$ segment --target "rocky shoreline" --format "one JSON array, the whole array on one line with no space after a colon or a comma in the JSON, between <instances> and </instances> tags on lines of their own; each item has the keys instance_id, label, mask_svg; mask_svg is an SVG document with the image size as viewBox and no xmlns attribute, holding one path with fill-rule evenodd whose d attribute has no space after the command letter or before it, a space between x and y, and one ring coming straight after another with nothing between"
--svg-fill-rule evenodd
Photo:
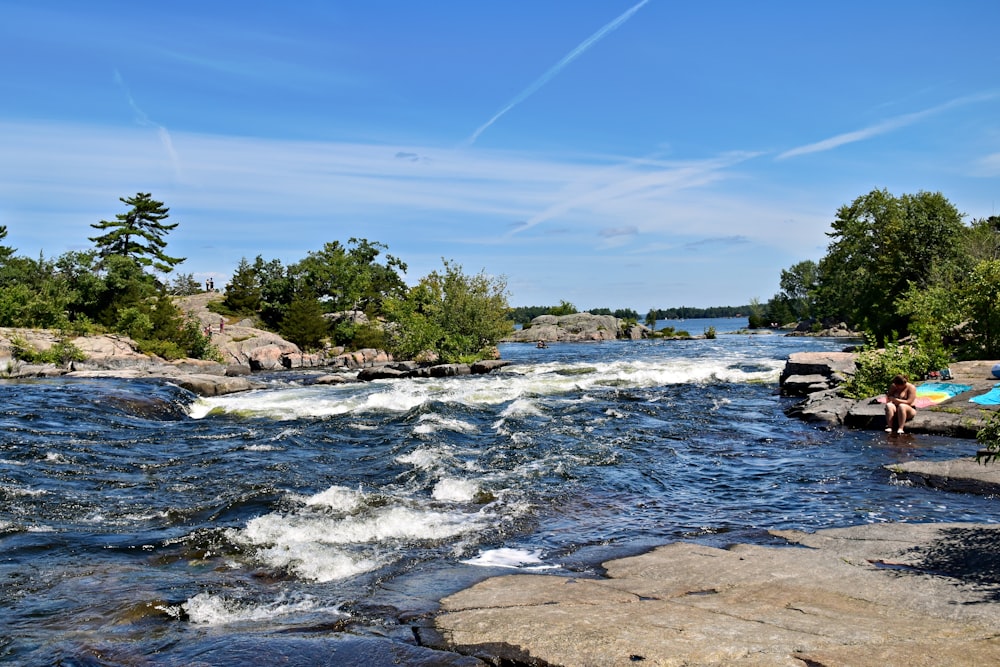
<instances>
[{"instance_id":1,"label":"rocky shoreline","mask_svg":"<svg viewBox=\"0 0 1000 667\"><path fill-rule=\"evenodd\" d=\"M987 524L872 524L806 533L799 531L768 531L782 546L738 544L723 549L683 542L672 543L638 556L604 562L605 577L517 574L494 577L443 599L431 627L417 630L424 645L452 649L491 664L546 666L631 665L635 664L758 667L775 665L883 667L921 665L967 665L1000 664L1000 643L995 630L1000 619L1000 569L993 565L1000 546L1000 526ZM787 414L826 426L883 430L883 407L872 398L857 401L838 396L836 388L855 370L853 352L792 354L781 377L781 394L803 398ZM992 361L952 363L953 380L972 388L936 406L920 410L908 431L970 438L999 406L980 406L967 400L993 387ZM975 463L973 445L968 459L937 462L916 461L884 466L896 479L954 492L1000 495L1000 465Z\"/></svg>"}]
</instances>

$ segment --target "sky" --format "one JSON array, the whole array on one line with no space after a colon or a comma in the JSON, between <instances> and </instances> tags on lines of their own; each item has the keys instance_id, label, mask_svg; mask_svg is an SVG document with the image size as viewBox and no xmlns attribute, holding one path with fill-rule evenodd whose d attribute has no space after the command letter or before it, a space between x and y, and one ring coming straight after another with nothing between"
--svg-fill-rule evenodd
<instances>
[{"instance_id":1,"label":"sky","mask_svg":"<svg viewBox=\"0 0 1000 667\"><path fill-rule=\"evenodd\" d=\"M448 262L506 280L512 306L574 304L578 309L737 306L778 293L781 269L824 256L838 208L877 188L901 195L939 191L970 220L997 214L1000 177L1000 51L995 47L1000 5L995 1L685 2L665 0L306 0L281 3L0 0L0 220L19 255L49 257L92 248L93 224L128 210L119 198L146 191L170 208L167 254L187 258L176 270L224 286L242 258L296 262L329 242L360 238L381 242L407 265L410 285Z\"/></svg>"}]
</instances>

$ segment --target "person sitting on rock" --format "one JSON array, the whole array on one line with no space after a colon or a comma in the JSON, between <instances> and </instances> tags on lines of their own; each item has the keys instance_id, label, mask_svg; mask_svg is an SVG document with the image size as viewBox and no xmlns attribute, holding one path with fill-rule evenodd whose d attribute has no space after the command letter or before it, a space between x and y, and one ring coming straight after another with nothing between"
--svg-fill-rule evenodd
<instances>
[{"instance_id":1,"label":"person sitting on rock","mask_svg":"<svg viewBox=\"0 0 1000 667\"><path fill-rule=\"evenodd\" d=\"M916 398L916 388L905 375L899 374L894 377L886 395L885 409L886 425L885 431L889 433L895 432L899 434L904 434L904 427L907 421L911 421L916 414L915 402ZM894 425L898 420L898 426Z\"/></svg>"}]
</instances>

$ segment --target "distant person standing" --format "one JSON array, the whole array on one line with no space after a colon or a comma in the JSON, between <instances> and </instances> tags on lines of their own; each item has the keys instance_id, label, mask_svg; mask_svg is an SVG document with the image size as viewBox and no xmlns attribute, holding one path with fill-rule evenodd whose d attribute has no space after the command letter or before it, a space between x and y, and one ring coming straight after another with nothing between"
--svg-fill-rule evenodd
<instances>
[{"instance_id":1,"label":"distant person standing","mask_svg":"<svg viewBox=\"0 0 1000 667\"><path fill-rule=\"evenodd\" d=\"M915 417L916 413L915 403L916 399L916 388L905 375L899 374L894 377L886 395L885 411L886 423L885 431L891 433L904 434L904 425Z\"/></svg>"},{"instance_id":2,"label":"distant person standing","mask_svg":"<svg viewBox=\"0 0 1000 667\"><path fill-rule=\"evenodd\" d=\"M220 334L224 333L224 328L225 322L224 318L220 318L219 329Z\"/></svg>"}]
</instances>

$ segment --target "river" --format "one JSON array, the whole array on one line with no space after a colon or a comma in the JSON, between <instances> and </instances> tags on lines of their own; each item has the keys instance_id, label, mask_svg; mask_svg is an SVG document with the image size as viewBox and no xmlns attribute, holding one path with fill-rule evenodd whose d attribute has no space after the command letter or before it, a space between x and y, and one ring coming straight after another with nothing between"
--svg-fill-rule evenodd
<instances>
[{"instance_id":1,"label":"river","mask_svg":"<svg viewBox=\"0 0 1000 667\"><path fill-rule=\"evenodd\" d=\"M789 400L777 396L777 378L790 352L842 349L844 340L737 334L745 320L719 319L661 323L699 334L714 325L717 339L500 346L512 365L487 376L312 385L317 373L289 372L262 376L266 389L204 399L164 382L104 379L44 379L0 382L0 661L26 665L324 664L315 655L330 655L323 641L364 640L330 664L419 664L421 659L397 652L413 645L412 618L426 623L438 598L487 576L516 570L599 575L601 561L677 540L770 543L767 528L811 529L891 521L994 521L997 500L912 487L896 481L882 465L912 459L969 456L976 443L928 435L889 440L883 433L821 428L784 417ZM288 661L290 638L308 637L310 649L292 651L301 662Z\"/></svg>"}]
</instances>

